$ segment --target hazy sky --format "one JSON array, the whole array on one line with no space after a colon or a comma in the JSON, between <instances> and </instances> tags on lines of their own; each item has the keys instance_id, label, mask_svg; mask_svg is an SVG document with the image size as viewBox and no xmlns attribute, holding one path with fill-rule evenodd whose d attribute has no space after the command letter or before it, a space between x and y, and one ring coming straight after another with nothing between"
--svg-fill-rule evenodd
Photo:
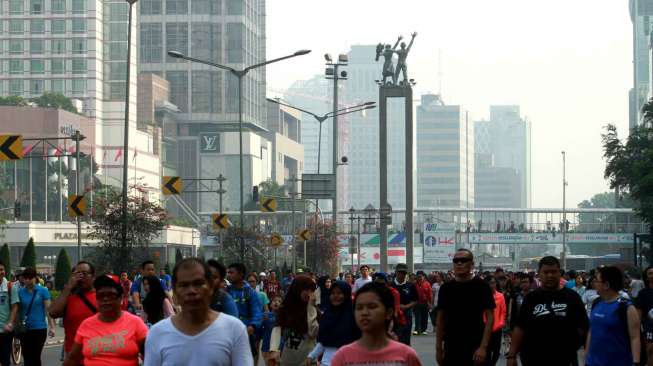
<instances>
[{"instance_id":1,"label":"hazy sky","mask_svg":"<svg viewBox=\"0 0 653 366\"><path fill-rule=\"evenodd\" d=\"M489 117L489 104L520 104L522 113L532 122L533 207L562 207L562 149L567 151L568 206L575 206L579 202L607 189L607 183L603 178L604 163L600 141L603 126L609 122L615 123L624 137L628 124L628 91L632 84L632 29L626 0L559 0L537 1L513 0L329 0L267 0L267 57L276 57L306 48L313 49L313 54L267 68L269 93L287 88L294 80L305 79L323 72L323 53L329 52L333 54L346 53L352 44L374 44L394 41L399 33L407 37L415 30L419 33L408 60L409 75L417 81L417 94L438 90L438 50L442 50L443 96L446 104L459 104L468 109L475 120Z\"/></svg>"}]
</instances>

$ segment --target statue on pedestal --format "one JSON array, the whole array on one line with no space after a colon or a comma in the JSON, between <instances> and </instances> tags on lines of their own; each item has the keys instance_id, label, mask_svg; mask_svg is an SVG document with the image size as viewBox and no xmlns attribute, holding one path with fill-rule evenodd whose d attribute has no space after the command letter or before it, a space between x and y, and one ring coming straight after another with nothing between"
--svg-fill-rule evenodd
<instances>
[{"instance_id":1,"label":"statue on pedestal","mask_svg":"<svg viewBox=\"0 0 653 366\"><path fill-rule=\"evenodd\" d=\"M382 71L382 85L403 85L408 85L408 81L406 60L409 52L418 33L414 32L408 45L404 42L401 42L401 48L398 50L396 49L403 37L399 36L393 48L388 44L384 45L381 43L378 44L376 50L376 61L378 61L381 55L384 57L384 63ZM396 52L398 59L396 69L392 62L393 56ZM403 78L401 84L397 82L401 71ZM392 78L391 84L386 81L388 77Z\"/></svg>"}]
</instances>

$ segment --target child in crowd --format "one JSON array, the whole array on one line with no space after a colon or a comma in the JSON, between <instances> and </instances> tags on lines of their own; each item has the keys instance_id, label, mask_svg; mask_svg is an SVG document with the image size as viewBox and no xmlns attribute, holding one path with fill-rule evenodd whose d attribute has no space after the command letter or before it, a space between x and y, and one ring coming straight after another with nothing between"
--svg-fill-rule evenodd
<instances>
[{"instance_id":1,"label":"child in crowd","mask_svg":"<svg viewBox=\"0 0 653 366\"><path fill-rule=\"evenodd\" d=\"M261 329L262 341L261 350L266 366L274 366L277 364L277 360L272 355L270 351L270 343L272 330L276 324L276 315L278 310L281 305L283 300L281 296L275 295L271 300L270 307L270 311L263 313L263 321Z\"/></svg>"},{"instance_id":2,"label":"child in crowd","mask_svg":"<svg viewBox=\"0 0 653 366\"><path fill-rule=\"evenodd\" d=\"M368 283L356 292L354 303L356 324L362 332L362 336L358 341L342 347L337 351L331 362L331 366L374 364L389 364L411 366L422 366L415 350L410 347L389 338L386 329L394 314L394 298L391 291L384 285L375 283Z\"/></svg>"}]
</instances>

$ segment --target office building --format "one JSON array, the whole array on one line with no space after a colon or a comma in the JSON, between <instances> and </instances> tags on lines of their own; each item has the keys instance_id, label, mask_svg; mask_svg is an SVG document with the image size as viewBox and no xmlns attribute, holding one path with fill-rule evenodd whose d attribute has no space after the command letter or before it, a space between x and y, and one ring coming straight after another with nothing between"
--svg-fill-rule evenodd
<instances>
[{"instance_id":1,"label":"office building","mask_svg":"<svg viewBox=\"0 0 653 366\"><path fill-rule=\"evenodd\" d=\"M0 96L40 97L45 92L60 93L74 100L81 101L78 112L91 119L94 125L94 140L88 142L99 166L98 174L110 184L120 186L122 182L122 168L126 70L128 3L116 0L100 1L66 0L3 0L0 15L0 25L2 49L0 56ZM153 153L153 136L136 128L136 51L133 43L132 56L131 91L132 99L129 118L130 138L128 169L128 176L157 189L159 185L159 157ZM134 35L138 19L137 11L134 11ZM136 153L139 159L131 158Z\"/></svg>"},{"instance_id":2,"label":"office building","mask_svg":"<svg viewBox=\"0 0 653 366\"><path fill-rule=\"evenodd\" d=\"M349 141L348 148L349 164L347 168L349 185L348 198L351 206L357 209L362 209L371 203L376 209L380 207L379 152L379 116L377 108L345 116L349 119ZM387 143L388 153L388 201L394 209L406 209L405 167L405 112L404 105L405 101L401 98L390 98L388 102L388 139ZM345 105L359 105L368 101L379 102L379 86L376 81L381 78L382 61L376 62L374 58L376 51L376 45L353 45L348 53L349 63L347 67L349 79L343 83L345 91Z\"/></svg>"},{"instance_id":3,"label":"office building","mask_svg":"<svg viewBox=\"0 0 653 366\"><path fill-rule=\"evenodd\" d=\"M505 106L490 106L490 119L474 122L475 146L475 151L477 155L476 185L475 207L508 208L531 208L531 123L520 115L520 106L511 105ZM518 179L518 186L514 185L514 179Z\"/></svg>"},{"instance_id":4,"label":"office building","mask_svg":"<svg viewBox=\"0 0 653 366\"><path fill-rule=\"evenodd\" d=\"M468 112L458 105L445 105L439 95L426 94L421 97L421 103L417 108L417 208L445 207L458 208L474 208L475 197L474 170L474 125L470 120Z\"/></svg>"},{"instance_id":5,"label":"office building","mask_svg":"<svg viewBox=\"0 0 653 366\"><path fill-rule=\"evenodd\" d=\"M221 69L170 57L166 51L178 51L185 55L238 69L263 62L266 56L265 0L237 0L221 1L199 0L142 0L137 3L140 8L139 39L139 69L141 73L154 73L166 79L170 85L170 102L178 108L176 131L171 131L178 142L177 161L185 163L177 165L177 175L190 178L214 178L221 174L226 178L224 188L227 192L224 197L225 209L239 210L240 168L238 125L238 79L229 72ZM244 196L246 200L252 187L270 178L270 145L261 134L266 133L265 68L256 68L245 76L242 90L244 127L243 142ZM218 210L218 196L212 193L185 193L182 198L196 211L209 214Z\"/></svg>"},{"instance_id":6,"label":"office building","mask_svg":"<svg viewBox=\"0 0 653 366\"><path fill-rule=\"evenodd\" d=\"M267 117L267 123L269 130L265 136L272 146L271 163L271 179L280 185L284 185L289 188L293 184L290 180L294 177L300 179L304 168L304 150L301 137L302 124L301 117L302 113L298 111L272 102L268 102ZM299 192L301 184L295 183Z\"/></svg>"},{"instance_id":7,"label":"office building","mask_svg":"<svg viewBox=\"0 0 653 366\"><path fill-rule=\"evenodd\" d=\"M642 117L641 110L643 106L651 97L651 69L652 65L651 54L651 36L653 16L653 0L629 0L629 8L632 25L633 43L633 86L629 93L629 125L631 128L641 123Z\"/></svg>"}]
</instances>

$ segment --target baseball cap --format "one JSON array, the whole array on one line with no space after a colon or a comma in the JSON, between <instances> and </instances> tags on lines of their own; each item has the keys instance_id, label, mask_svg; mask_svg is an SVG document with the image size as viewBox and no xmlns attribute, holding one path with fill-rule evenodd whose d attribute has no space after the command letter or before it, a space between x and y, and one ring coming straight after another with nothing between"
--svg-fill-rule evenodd
<instances>
[{"instance_id":1,"label":"baseball cap","mask_svg":"<svg viewBox=\"0 0 653 366\"><path fill-rule=\"evenodd\" d=\"M406 264L402 263L398 263L395 268L395 272L408 272L408 268Z\"/></svg>"},{"instance_id":2,"label":"baseball cap","mask_svg":"<svg viewBox=\"0 0 653 366\"><path fill-rule=\"evenodd\" d=\"M119 295L123 295L123 289L119 282L115 280L113 276L107 275L102 275L97 277L94 281L93 285L96 290L99 290L100 288L107 287L111 287L116 289Z\"/></svg>"},{"instance_id":3,"label":"baseball cap","mask_svg":"<svg viewBox=\"0 0 653 366\"><path fill-rule=\"evenodd\" d=\"M382 272L378 272L373 275L373 280L377 280L379 278L383 279L384 282L387 282L388 275L386 273Z\"/></svg>"}]
</instances>

